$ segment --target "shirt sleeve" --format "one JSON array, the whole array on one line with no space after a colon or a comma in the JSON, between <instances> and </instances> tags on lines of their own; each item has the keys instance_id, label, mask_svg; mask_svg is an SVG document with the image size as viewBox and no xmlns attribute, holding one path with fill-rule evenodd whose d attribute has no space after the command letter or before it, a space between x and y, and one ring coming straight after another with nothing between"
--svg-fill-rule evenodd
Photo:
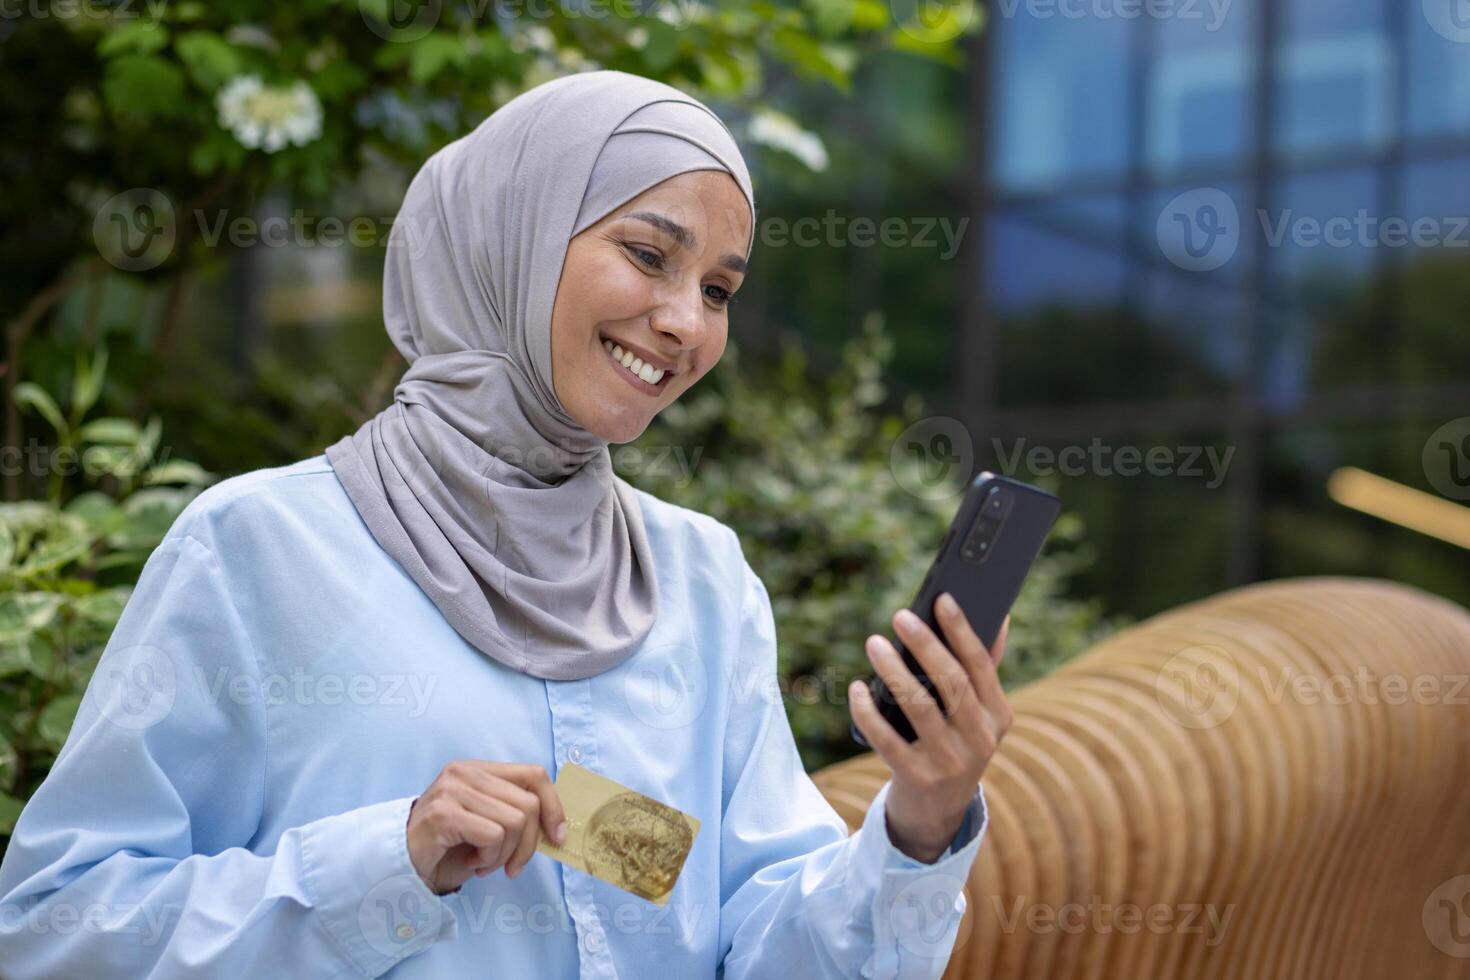
<instances>
[{"instance_id":1,"label":"shirt sleeve","mask_svg":"<svg viewBox=\"0 0 1470 980\"><path fill-rule=\"evenodd\" d=\"M947 965L966 906L963 888L988 823L983 791L978 787L950 848L935 863L925 864L900 852L888 836L884 807L892 781L880 788L857 831L848 836L847 827L804 770L777 685L774 617L764 585L746 564L738 670L755 672L758 684L736 683L734 696L755 691L730 708L726 742L725 809L721 829L721 974L725 980L791 975L817 978L939 978Z\"/></svg>"},{"instance_id":2,"label":"shirt sleeve","mask_svg":"<svg viewBox=\"0 0 1470 980\"><path fill-rule=\"evenodd\" d=\"M251 847L262 814L267 744L263 698L230 696L240 683L260 683L260 669L247 627L236 611L227 579L212 549L190 534L173 531L149 558L87 687L78 714L56 763L21 813L0 869L0 976L16 980L47 977L375 977L438 940L457 936L454 915L417 875L407 852L406 821L412 797L383 801L306 823L281 834L270 854Z\"/></svg>"}]
</instances>

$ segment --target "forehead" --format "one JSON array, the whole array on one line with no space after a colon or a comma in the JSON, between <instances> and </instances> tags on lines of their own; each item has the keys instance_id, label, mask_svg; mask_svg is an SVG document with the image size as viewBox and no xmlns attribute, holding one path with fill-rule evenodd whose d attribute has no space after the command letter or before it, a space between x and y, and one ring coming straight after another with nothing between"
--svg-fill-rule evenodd
<instances>
[{"instance_id":1,"label":"forehead","mask_svg":"<svg viewBox=\"0 0 1470 980\"><path fill-rule=\"evenodd\" d=\"M750 204L734 178L724 171L702 170L687 172L668 179L645 191L615 211L612 218L651 213L660 215L687 232L693 238L692 247L700 249L709 244L744 253L744 245L749 240L752 223ZM661 229L676 238L683 237L666 225ZM681 247L691 247L690 241L680 241Z\"/></svg>"}]
</instances>

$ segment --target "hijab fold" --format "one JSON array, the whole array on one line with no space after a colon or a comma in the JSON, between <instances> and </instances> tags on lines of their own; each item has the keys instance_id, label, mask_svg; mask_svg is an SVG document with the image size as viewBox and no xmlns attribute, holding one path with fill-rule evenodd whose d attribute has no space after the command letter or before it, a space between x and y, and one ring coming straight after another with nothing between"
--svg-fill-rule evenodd
<instances>
[{"instance_id":1,"label":"hijab fold","mask_svg":"<svg viewBox=\"0 0 1470 980\"><path fill-rule=\"evenodd\" d=\"M547 81L505 104L470 133L431 156L411 182L389 238L383 301L386 330L409 365L395 389L393 403L324 452L367 527L474 648L506 666L544 679L579 679L609 670L636 652L659 614L653 559L635 490L614 473L607 443L573 420L554 393L551 341L552 312L569 239L662 180L693 170L721 170L733 176L749 204L753 242L755 209L749 174L729 129L701 102L663 83L617 71L592 71Z\"/></svg>"}]
</instances>

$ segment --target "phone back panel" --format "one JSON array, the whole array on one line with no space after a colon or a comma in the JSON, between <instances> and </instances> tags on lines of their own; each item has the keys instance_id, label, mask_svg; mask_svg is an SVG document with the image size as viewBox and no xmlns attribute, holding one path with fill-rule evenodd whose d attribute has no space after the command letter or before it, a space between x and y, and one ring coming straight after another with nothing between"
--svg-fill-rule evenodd
<instances>
[{"instance_id":1,"label":"phone back panel","mask_svg":"<svg viewBox=\"0 0 1470 980\"><path fill-rule=\"evenodd\" d=\"M948 645L934 611L935 599L946 590L954 596L987 650L992 647L1029 571L1059 513L1060 503L1055 496L1033 486L986 472L977 476L970 486L945 539L910 608ZM917 735L881 677L873 678L872 688L878 707L888 721L910 742ZM994 503L993 490L1008 500L1004 519L986 547L980 548L970 535L983 508ZM899 638L893 641L909 668L943 706L943 701L920 665ZM862 745L866 743L853 725L853 735Z\"/></svg>"}]
</instances>

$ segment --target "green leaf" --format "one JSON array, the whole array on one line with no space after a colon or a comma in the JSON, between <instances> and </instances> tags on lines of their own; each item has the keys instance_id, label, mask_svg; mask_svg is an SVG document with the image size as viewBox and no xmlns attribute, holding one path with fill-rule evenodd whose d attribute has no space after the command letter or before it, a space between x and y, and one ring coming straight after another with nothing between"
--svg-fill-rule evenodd
<instances>
[{"instance_id":1,"label":"green leaf","mask_svg":"<svg viewBox=\"0 0 1470 980\"><path fill-rule=\"evenodd\" d=\"M323 100L330 101L340 100L363 88L369 82L369 75L357 66L341 60L328 63L312 77L312 86Z\"/></svg>"},{"instance_id":2,"label":"green leaf","mask_svg":"<svg viewBox=\"0 0 1470 980\"><path fill-rule=\"evenodd\" d=\"M0 599L0 642L18 642L49 626L65 601L64 595L42 591L9 592Z\"/></svg>"},{"instance_id":3,"label":"green leaf","mask_svg":"<svg viewBox=\"0 0 1470 980\"><path fill-rule=\"evenodd\" d=\"M63 746L72 726L80 706L81 695L76 692L58 696L48 703L42 711L38 720L37 729L41 738L58 750Z\"/></svg>"},{"instance_id":4,"label":"green leaf","mask_svg":"<svg viewBox=\"0 0 1470 980\"><path fill-rule=\"evenodd\" d=\"M157 21L147 19L134 21L105 34L97 46L97 54L105 59L124 54L150 55L161 49L168 43L169 31Z\"/></svg>"},{"instance_id":5,"label":"green leaf","mask_svg":"<svg viewBox=\"0 0 1470 980\"><path fill-rule=\"evenodd\" d=\"M165 483L178 483L204 485L212 481L214 475L197 464L186 460L175 460L152 468L147 471L142 482L146 485Z\"/></svg>"},{"instance_id":6,"label":"green leaf","mask_svg":"<svg viewBox=\"0 0 1470 980\"><path fill-rule=\"evenodd\" d=\"M647 21L644 25L648 34L648 40L642 52L645 61L649 68L657 72L665 71L678 56L680 40L679 33L674 26L662 20L654 18Z\"/></svg>"},{"instance_id":7,"label":"green leaf","mask_svg":"<svg viewBox=\"0 0 1470 980\"><path fill-rule=\"evenodd\" d=\"M35 409L63 436L68 432L69 428L57 403L44 389L32 382L20 382L13 389L14 401L18 407Z\"/></svg>"},{"instance_id":8,"label":"green leaf","mask_svg":"<svg viewBox=\"0 0 1470 980\"><path fill-rule=\"evenodd\" d=\"M434 78L450 63L463 54L463 43L457 36L435 30L413 44L409 60L409 77L416 83L423 84Z\"/></svg>"},{"instance_id":9,"label":"green leaf","mask_svg":"<svg viewBox=\"0 0 1470 980\"><path fill-rule=\"evenodd\" d=\"M85 360L82 352L77 351L75 376L73 381L72 398L70 409L74 418L80 419L93 407L100 395L106 372L109 351L104 347L99 349L90 363Z\"/></svg>"},{"instance_id":10,"label":"green leaf","mask_svg":"<svg viewBox=\"0 0 1470 980\"><path fill-rule=\"evenodd\" d=\"M242 71L242 60L233 47L217 34L209 31L191 31L181 36L175 44L180 60L184 63L190 78L204 91L213 92Z\"/></svg>"},{"instance_id":11,"label":"green leaf","mask_svg":"<svg viewBox=\"0 0 1470 980\"><path fill-rule=\"evenodd\" d=\"M88 422L78 430L77 435L79 439L86 442L116 445L132 447L136 445L141 436L141 429L137 423L130 419L118 417L104 417Z\"/></svg>"},{"instance_id":12,"label":"green leaf","mask_svg":"<svg viewBox=\"0 0 1470 980\"><path fill-rule=\"evenodd\" d=\"M176 65L159 57L126 55L109 63L102 84L105 101L116 117L136 120L171 118L180 115L184 110L185 75Z\"/></svg>"}]
</instances>

